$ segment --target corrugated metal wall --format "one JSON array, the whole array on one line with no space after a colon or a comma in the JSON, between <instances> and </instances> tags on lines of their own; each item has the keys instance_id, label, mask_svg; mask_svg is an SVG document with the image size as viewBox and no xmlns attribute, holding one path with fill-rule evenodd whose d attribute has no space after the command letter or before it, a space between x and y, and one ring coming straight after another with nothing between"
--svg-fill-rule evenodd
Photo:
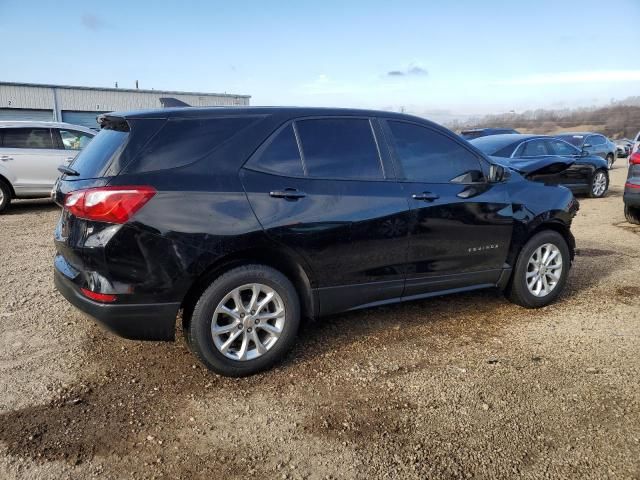
<instances>
[{"instance_id":1,"label":"corrugated metal wall","mask_svg":"<svg viewBox=\"0 0 640 480\"><path fill-rule=\"evenodd\" d=\"M163 97L173 97L193 106L216 106L249 105L249 97L243 96L216 94L202 94L194 93L139 90L78 88L71 87L13 84L0 82L0 109L14 108L44 110L56 110L54 97L57 97L57 107L58 111L66 110L71 111L85 111L89 112L143 109L161 107L159 99Z\"/></svg>"},{"instance_id":2,"label":"corrugated metal wall","mask_svg":"<svg viewBox=\"0 0 640 480\"><path fill-rule=\"evenodd\" d=\"M17 120L40 121L53 121L53 110L47 110L21 109L13 108L0 108L0 121L13 121Z\"/></svg>"},{"instance_id":3,"label":"corrugated metal wall","mask_svg":"<svg viewBox=\"0 0 640 480\"><path fill-rule=\"evenodd\" d=\"M99 111L89 112L67 111L63 110L62 113L62 121L76 125L81 125L90 128L96 129L100 128L96 120L96 118L99 114L104 113Z\"/></svg>"}]
</instances>

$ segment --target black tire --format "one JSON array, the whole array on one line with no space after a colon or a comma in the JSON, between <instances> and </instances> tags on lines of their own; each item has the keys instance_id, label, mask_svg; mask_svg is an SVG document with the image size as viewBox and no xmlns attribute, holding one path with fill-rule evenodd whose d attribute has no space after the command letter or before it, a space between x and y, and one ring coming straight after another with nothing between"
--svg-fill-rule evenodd
<instances>
[{"instance_id":1,"label":"black tire","mask_svg":"<svg viewBox=\"0 0 640 480\"><path fill-rule=\"evenodd\" d=\"M3 213L9 207L12 197L12 193L10 187L2 180L0 180L0 213Z\"/></svg>"},{"instance_id":2,"label":"black tire","mask_svg":"<svg viewBox=\"0 0 640 480\"><path fill-rule=\"evenodd\" d=\"M608 191L609 183L609 177L606 171L602 169L598 169L593 174L589 188L589 196L592 198L601 198L605 196ZM595 184L599 174L603 174L606 180L606 184L604 190L600 193L594 193Z\"/></svg>"},{"instance_id":3,"label":"black tire","mask_svg":"<svg viewBox=\"0 0 640 480\"><path fill-rule=\"evenodd\" d=\"M614 156L611 154L606 155L607 167L610 171L613 167L613 163L614 165L615 160Z\"/></svg>"},{"instance_id":4,"label":"black tire","mask_svg":"<svg viewBox=\"0 0 640 480\"><path fill-rule=\"evenodd\" d=\"M538 308L543 307L553 302L561 293L565 286L571 260L568 246L562 235L555 231L551 230L545 230L536 234L529 239L522 249L519 255L508 286L505 292L507 298L512 302L526 308ZM562 258L562 269L559 280L553 289L545 297L539 297L530 292L526 283L526 277L529 260L537 248L548 243L555 245L558 249Z\"/></svg>"},{"instance_id":5,"label":"black tire","mask_svg":"<svg viewBox=\"0 0 640 480\"><path fill-rule=\"evenodd\" d=\"M630 207L626 205L625 204L624 211L625 217L627 221L628 222L632 224L640 225L640 208L636 207Z\"/></svg>"},{"instance_id":6,"label":"black tire","mask_svg":"<svg viewBox=\"0 0 640 480\"><path fill-rule=\"evenodd\" d=\"M300 322L300 306L297 292L290 280L277 270L263 265L252 264L235 268L218 277L204 292L197 301L187 328L188 342L190 349L209 369L224 376L237 377L251 375L267 369L282 358L291 349L294 344ZM285 308L284 325L276 342L262 356L249 360L236 360L226 357L215 345L211 331L214 312L224 297L236 288L251 283L263 284L274 290L281 298Z\"/></svg>"}]
</instances>

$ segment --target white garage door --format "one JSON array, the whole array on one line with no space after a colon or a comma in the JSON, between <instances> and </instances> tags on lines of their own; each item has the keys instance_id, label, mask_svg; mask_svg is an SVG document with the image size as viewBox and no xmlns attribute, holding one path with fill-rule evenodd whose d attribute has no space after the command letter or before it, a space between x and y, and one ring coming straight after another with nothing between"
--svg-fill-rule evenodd
<instances>
[{"instance_id":1,"label":"white garage door","mask_svg":"<svg viewBox=\"0 0 640 480\"><path fill-rule=\"evenodd\" d=\"M0 108L0 121L13 121L17 120L34 121L53 121L53 110L36 110L30 109L8 108Z\"/></svg>"},{"instance_id":2,"label":"white garage door","mask_svg":"<svg viewBox=\"0 0 640 480\"><path fill-rule=\"evenodd\" d=\"M101 112L93 111L95 112L77 111L68 111L62 110L62 121L65 122L77 125L80 125L95 129L100 128L96 120L96 117L105 112Z\"/></svg>"}]
</instances>

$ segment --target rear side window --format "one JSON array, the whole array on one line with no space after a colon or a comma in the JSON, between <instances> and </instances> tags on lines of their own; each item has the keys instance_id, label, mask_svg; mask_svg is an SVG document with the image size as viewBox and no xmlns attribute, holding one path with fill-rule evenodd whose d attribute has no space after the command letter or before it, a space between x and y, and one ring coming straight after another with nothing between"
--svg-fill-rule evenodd
<instances>
[{"instance_id":1,"label":"rear side window","mask_svg":"<svg viewBox=\"0 0 640 480\"><path fill-rule=\"evenodd\" d=\"M135 161L135 171L149 171L180 167L197 161L230 139L239 132L255 121L256 117L245 117L236 116L204 119L170 119L141 153Z\"/></svg>"},{"instance_id":2,"label":"rear side window","mask_svg":"<svg viewBox=\"0 0 640 480\"><path fill-rule=\"evenodd\" d=\"M70 166L79 173L79 178L94 178L99 176L112 161L116 157L120 154L126 143L129 133L125 132L108 129L102 129L79 154Z\"/></svg>"},{"instance_id":3,"label":"rear side window","mask_svg":"<svg viewBox=\"0 0 640 480\"><path fill-rule=\"evenodd\" d=\"M68 130L60 129L58 131L60 135L62 146L65 150L82 150L91 140L94 136L87 133L74 130Z\"/></svg>"},{"instance_id":4,"label":"rear side window","mask_svg":"<svg viewBox=\"0 0 640 480\"><path fill-rule=\"evenodd\" d=\"M383 179L383 173L379 153L369 119L351 118L322 118L301 120L295 121L302 149L304 163L308 177L363 180L370 179Z\"/></svg>"},{"instance_id":5,"label":"rear side window","mask_svg":"<svg viewBox=\"0 0 640 480\"><path fill-rule=\"evenodd\" d=\"M290 124L281 130L258 156L253 158L247 165L247 167L266 172L280 174L287 176L303 176L304 173L300 154L292 125Z\"/></svg>"},{"instance_id":6,"label":"rear side window","mask_svg":"<svg viewBox=\"0 0 640 480\"><path fill-rule=\"evenodd\" d=\"M407 180L435 183L447 183L460 177L479 179L482 177L480 162L474 154L447 136L430 129L414 124L395 121L387 121L392 134L397 158Z\"/></svg>"},{"instance_id":7,"label":"rear side window","mask_svg":"<svg viewBox=\"0 0 640 480\"><path fill-rule=\"evenodd\" d=\"M2 147L6 148L42 149L52 149L54 148L50 130L45 128L13 128L9 129L3 129L4 134Z\"/></svg>"}]
</instances>

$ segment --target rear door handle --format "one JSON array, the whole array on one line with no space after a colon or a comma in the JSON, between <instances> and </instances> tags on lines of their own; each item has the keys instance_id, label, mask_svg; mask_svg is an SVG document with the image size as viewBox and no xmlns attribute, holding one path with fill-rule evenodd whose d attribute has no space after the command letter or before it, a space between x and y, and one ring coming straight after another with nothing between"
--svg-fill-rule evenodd
<instances>
[{"instance_id":1,"label":"rear door handle","mask_svg":"<svg viewBox=\"0 0 640 480\"><path fill-rule=\"evenodd\" d=\"M416 200L426 201L430 202L435 200L439 198L439 195L429 192L423 192L421 193L412 195L412 198Z\"/></svg>"},{"instance_id":2,"label":"rear door handle","mask_svg":"<svg viewBox=\"0 0 640 480\"><path fill-rule=\"evenodd\" d=\"M1 157L0 155L0 160L3 161L8 161L13 160L13 157L11 157L7 155L2 155Z\"/></svg>"},{"instance_id":3,"label":"rear door handle","mask_svg":"<svg viewBox=\"0 0 640 480\"><path fill-rule=\"evenodd\" d=\"M282 198L290 200L295 200L306 197L305 193L292 188L285 188L284 190L270 191L269 196L276 198Z\"/></svg>"}]
</instances>

